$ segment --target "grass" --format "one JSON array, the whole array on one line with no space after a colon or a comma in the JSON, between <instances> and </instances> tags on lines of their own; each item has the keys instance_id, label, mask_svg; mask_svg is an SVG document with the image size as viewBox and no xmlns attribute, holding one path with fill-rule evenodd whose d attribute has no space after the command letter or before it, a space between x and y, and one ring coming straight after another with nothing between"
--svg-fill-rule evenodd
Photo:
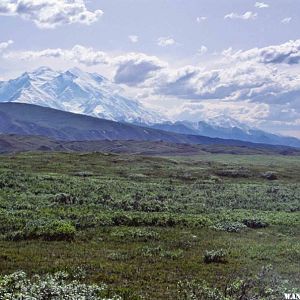
<instances>
[{"instance_id":1,"label":"grass","mask_svg":"<svg viewBox=\"0 0 300 300\"><path fill-rule=\"evenodd\" d=\"M220 288L232 275L255 274L263 266L272 264L275 272L295 288L300 284L299 260L300 206L300 157L215 155L207 155L191 157L149 157L93 153L87 154L53 153L25 153L14 155L0 156L0 267L2 275L22 270L30 274L45 274L65 270L72 275L80 268L86 272L85 283L106 283L111 290L123 295L123 299L137 299L139 295L147 299L174 299L173 293L179 281L204 279L210 284ZM202 260L207 251L217 251L223 249L226 253L226 263L206 263ZM271 181L261 176L269 171L276 172L278 180ZM263 228L249 228L244 224L264 224Z\"/></svg>"}]
</instances>

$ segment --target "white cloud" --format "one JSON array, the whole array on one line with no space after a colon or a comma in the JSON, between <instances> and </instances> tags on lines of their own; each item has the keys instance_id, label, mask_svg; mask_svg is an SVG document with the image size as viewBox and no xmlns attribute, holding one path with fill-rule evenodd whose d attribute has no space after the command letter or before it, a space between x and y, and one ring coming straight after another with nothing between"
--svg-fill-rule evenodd
<instances>
[{"instance_id":1,"label":"white cloud","mask_svg":"<svg viewBox=\"0 0 300 300\"><path fill-rule=\"evenodd\" d=\"M233 19L250 20L255 20L257 18L258 14L250 11L247 12L243 14L241 14L233 13L233 12L224 16L225 21L227 19Z\"/></svg>"},{"instance_id":2,"label":"white cloud","mask_svg":"<svg viewBox=\"0 0 300 300\"><path fill-rule=\"evenodd\" d=\"M199 16L196 18L196 22L199 23L201 23L207 20L207 17L203 16Z\"/></svg>"},{"instance_id":3,"label":"white cloud","mask_svg":"<svg viewBox=\"0 0 300 300\"><path fill-rule=\"evenodd\" d=\"M285 24L289 24L292 20L292 18L291 17L287 17L283 19L282 18L281 23Z\"/></svg>"},{"instance_id":4,"label":"white cloud","mask_svg":"<svg viewBox=\"0 0 300 300\"><path fill-rule=\"evenodd\" d=\"M259 126L266 130L282 129L289 130L299 130L300 108L300 75L287 72L282 62L295 62L296 57L290 60L291 53L288 49L295 49L297 43L289 42L285 44L246 51L239 51L234 53L232 49L226 51L229 58L226 63L218 67L206 69L194 66L187 66L175 69L165 68L159 71L153 76L145 81L144 86L148 87L148 100L159 96L162 102L164 98L176 103L168 114L175 119L186 119L196 121L219 116L227 118L231 117L252 126ZM274 64L279 65L275 69Z\"/></svg>"},{"instance_id":5,"label":"white cloud","mask_svg":"<svg viewBox=\"0 0 300 300\"><path fill-rule=\"evenodd\" d=\"M120 56L113 58L113 63L117 68L114 77L114 82L119 83L125 84L129 86L135 86L142 83L150 77L154 75L156 71L160 70L166 67L168 65L164 62L163 62L154 56L150 56L140 53L132 53Z\"/></svg>"},{"instance_id":6,"label":"white cloud","mask_svg":"<svg viewBox=\"0 0 300 300\"><path fill-rule=\"evenodd\" d=\"M197 66L186 65L178 68L174 68L155 56L150 56L143 53L129 53L121 55L114 55L94 49L77 45L70 49L45 49L40 51L6 52L1 56L13 59L16 63L20 58L28 61L49 58L72 62L76 64L80 63L89 66L95 66L103 64L110 69L109 73L116 83L127 85L127 89L132 96L143 95L143 101L153 103L153 99L162 106L164 102L173 103L170 113L175 118L183 118L197 121L204 118L220 116L231 117L253 126L261 126L265 129L275 128L293 131L299 130L300 110L300 75L296 70L292 74L290 65L300 64L300 39L279 45L251 49L246 51L234 51L230 48L225 51L226 59L215 61L210 67L204 68Z\"/></svg>"},{"instance_id":7,"label":"white cloud","mask_svg":"<svg viewBox=\"0 0 300 300\"><path fill-rule=\"evenodd\" d=\"M136 35L129 35L128 37L131 42L133 43L137 43L139 41L139 37Z\"/></svg>"},{"instance_id":8,"label":"white cloud","mask_svg":"<svg viewBox=\"0 0 300 300\"><path fill-rule=\"evenodd\" d=\"M202 45L198 51L197 50L197 55L200 56L201 56L207 53L208 49L206 46Z\"/></svg>"},{"instance_id":9,"label":"white cloud","mask_svg":"<svg viewBox=\"0 0 300 300\"><path fill-rule=\"evenodd\" d=\"M5 50L12 44L13 44L13 41L11 40L9 40L5 42L0 42L0 53L1 53Z\"/></svg>"},{"instance_id":10,"label":"white cloud","mask_svg":"<svg viewBox=\"0 0 300 300\"><path fill-rule=\"evenodd\" d=\"M190 120L196 122L200 120L209 121L221 118L224 123L227 120L235 120L243 124L251 125L255 127L262 123L264 119L268 117L270 113L269 106L265 104L261 104L248 102L226 102L206 101L201 103L195 102L186 102L176 107L170 112L173 118L178 120Z\"/></svg>"},{"instance_id":11,"label":"white cloud","mask_svg":"<svg viewBox=\"0 0 300 300\"><path fill-rule=\"evenodd\" d=\"M84 0L1 0L0 5L0 15L13 16L18 16L23 19L33 21L39 28L54 28L61 25L68 24L79 23L87 25L97 21L102 15L104 11L100 10L90 11L86 6Z\"/></svg>"},{"instance_id":12,"label":"white cloud","mask_svg":"<svg viewBox=\"0 0 300 300\"><path fill-rule=\"evenodd\" d=\"M150 84L158 86L154 91L160 95L165 95L165 98L182 99L182 104L175 105L170 113L174 119L191 120L195 121L218 117L227 118L231 117L243 123L253 126L260 126L267 130L274 130L275 125L282 129L286 126L286 129L293 130L300 129L298 122L300 118L300 76L290 76L282 71L277 71L267 65L262 65L255 62L237 62L229 67L206 71L199 68L186 67L176 71L163 71L164 75L159 77Z\"/></svg>"},{"instance_id":13,"label":"white cloud","mask_svg":"<svg viewBox=\"0 0 300 300\"><path fill-rule=\"evenodd\" d=\"M198 67L188 66L175 70L165 70L160 76L156 78L156 82L151 84L156 87L156 92L172 96L178 96L185 99L203 100L214 99L232 100L237 99L252 99L256 94L256 92L261 94L265 91L262 87L266 88L268 85L280 86L280 81L275 80L274 75L269 67L259 65L255 63L247 62L237 62L228 66L219 69L205 70Z\"/></svg>"},{"instance_id":14,"label":"white cloud","mask_svg":"<svg viewBox=\"0 0 300 300\"><path fill-rule=\"evenodd\" d=\"M269 4L267 4L263 2L256 2L255 5L256 8L260 8L261 9L265 8L269 8Z\"/></svg>"},{"instance_id":15,"label":"white cloud","mask_svg":"<svg viewBox=\"0 0 300 300\"><path fill-rule=\"evenodd\" d=\"M109 64L109 59L106 53L101 51L96 51L92 48L88 48L80 45L77 45L70 49L53 48L36 51L22 51L12 52L5 55L6 58L15 59L32 60L36 60L42 58L54 58L66 60L84 64L84 65L91 66L101 64Z\"/></svg>"},{"instance_id":16,"label":"white cloud","mask_svg":"<svg viewBox=\"0 0 300 300\"><path fill-rule=\"evenodd\" d=\"M164 47L170 46L175 44L176 42L173 38L169 37L160 37L159 39L158 37L157 43L159 46Z\"/></svg>"},{"instance_id":17,"label":"white cloud","mask_svg":"<svg viewBox=\"0 0 300 300\"><path fill-rule=\"evenodd\" d=\"M228 59L241 60L247 61L252 60L265 64L287 64L291 65L300 63L300 39L298 40L292 40L280 45L273 45L261 48L255 48L245 51L239 51L241 50L235 52L230 48L222 52L224 56L225 55Z\"/></svg>"},{"instance_id":18,"label":"white cloud","mask_svg":"<svg viewBox=\"0 0 300 300\"><path fill-rule=\"evenodd\" d=\"M77 45L70 49L52 48L36 51L21 51L11 52L4 55L4 58L11 59L19 59L27 61L37 61L40 59L58 59L75 63L79 63L88 66L107 65L114 69L114 78L115 82L125 84L129 86L133 86L142 83L153 75L157 71L167 67L167 63L162 61L155 56L151 56L141 53L131 53L115 56L102 51L80 45Z\"/></svg>"}]
</instances>

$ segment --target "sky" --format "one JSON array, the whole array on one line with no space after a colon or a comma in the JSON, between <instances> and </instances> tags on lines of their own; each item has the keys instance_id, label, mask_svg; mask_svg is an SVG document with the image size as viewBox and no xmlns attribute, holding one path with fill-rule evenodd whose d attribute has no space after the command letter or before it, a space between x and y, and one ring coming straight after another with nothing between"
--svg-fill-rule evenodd
<instances>
[{"instance_id":1,"label":"sky","mask_svg":"<svg viewBox=\"0 0 300 300\"><path fill-rule=\"evenodd\" d=\"M184 120L197 121L217 118L230 119L274 133L300 137L300 0L268 0L264 1L244 0L54 0L0 0L0 80L7 80L18 76L25 71L29 71L41 66L49 66L55 69L63 70L76 66L86 71L98 72L121 86L125 94L141 102L147 107L165 114L171 120Z\"/></svg>"}]
</instances>

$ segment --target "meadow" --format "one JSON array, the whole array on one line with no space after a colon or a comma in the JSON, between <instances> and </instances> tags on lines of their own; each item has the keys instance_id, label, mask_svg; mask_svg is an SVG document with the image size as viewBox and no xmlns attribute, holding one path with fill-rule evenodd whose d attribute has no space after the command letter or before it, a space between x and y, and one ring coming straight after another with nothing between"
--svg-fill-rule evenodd
<instances>
[{"instance_id":1,"label":"meadow","mask_svg":"<svg viewBox=\"0 0 300 300\"><path fill-rule=\"evenodd\" d=\"M270 286L279 286L277 282L285 283L287 291L300 286L300 184L300 156L210 154L167 157L101 153L28 153L0 155L0 292L5 276L21 270L29 276L51 274L63 271L83 284L106 284L105 296L119 295L120 299L210 299L203 291L207 288L212 295L211 299L251 299L232 291L230 284L251 279L249 290L258 279L262 268L272 268L269 275L263 276ZM281 299L267 294L258 299ZM222 295L217 293L226 290Z\"/></svg>"}]
</instances>

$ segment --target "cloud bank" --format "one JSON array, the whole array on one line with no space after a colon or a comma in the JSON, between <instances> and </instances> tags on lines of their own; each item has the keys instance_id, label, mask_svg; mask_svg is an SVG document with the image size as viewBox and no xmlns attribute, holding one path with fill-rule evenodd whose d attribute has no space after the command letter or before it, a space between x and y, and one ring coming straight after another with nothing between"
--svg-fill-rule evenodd
<instances>
[{"instance_id":1,"label":"cloud bank","mask_svg":"<svg viewBox=\"0 0 300 300\"><path fill-rule=\"evenodd\" d=\"M246 61L253 60L265 64L286 64L291 65L300 63L300 40L292 40L280 45L275 45L262 48L254 48L247 51L238 51L234 53L231 48L229 49L223 53L223 54L229 58L238 59Z\"/></svg>"},{"instance_id":2,"label":"cloud bank","mask_svg":"<svg viewBox=\"0 0 300 300\"><path fill-rule=\"evenodd\" d=\"M113 79L116 83L122 84L137 95L143 95L143 100L151 104L156 98L162 106L166 101L175 103L169 110L169 116L174 119L187 119L195 121L219 116L233 118L252 126L258 126L266 130L271 130L275 128L285 128L291 132L300 130L300 74L296 71L291 73L290 68L297 67L300 63L300 40L294 40L279 45L235 51L228 49L218 58L220 62L204 68L199 65L184 65L180 67L174 67L155 56L150 56L143 53L130 53L119 55L115 55L83 46L77 45L70 49L46 49L39 51L6 52L1 55L6 58L33 60L44 58L61 59L83 64L87 66L107 65L112 69Z\"/></svg>"}]
</instances>

